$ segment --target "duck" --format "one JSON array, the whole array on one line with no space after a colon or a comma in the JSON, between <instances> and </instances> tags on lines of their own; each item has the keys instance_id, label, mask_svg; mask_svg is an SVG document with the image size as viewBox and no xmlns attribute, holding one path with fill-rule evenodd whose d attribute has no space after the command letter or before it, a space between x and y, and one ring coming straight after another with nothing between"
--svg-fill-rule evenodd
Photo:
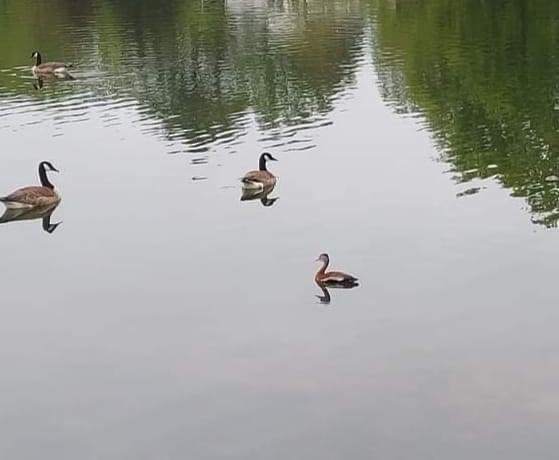
<instances>
[{"instance_id":1,"label":"duck","mask_svg":"<svg viewBox=\"0 0 559 460\"><path fill-rule=\"evenodd\" d=\"M39 51L33 51L31 58L35 58L35 64L32 68L32 72L37 75L54 75L63 77L68 76L68 68L72 67L72 64L68 64L61 62L50 62L42 63L42 57Z\"/></svg>"},{"instance_id":2,"label":"duck","mask_svg":"<svg viewBox=\"0 0 559 460\"><path fill-rule=\"evenodd\" d=\"M9 209L24 208L31 208L39 206L48 206L60 202L61 198L48 178L46 171L59 172L49 161L44 161L39 164L38 170L41 186L31 186L20 189L4 197L0 197L0 201Z\"/></svg>"},{"instance_id":3,"label":"duck","mask_svg":"<svg viewBox=\"0 0 559 460\"><path fill-rule=\"evenodd\" d=\"M346 273L332 271L326 272L327 267L329 266L330 260L328 254L322 253L315 261L321 261L323 264L319 271L315 274L315 282L320 285L325 285L335 287L354 287L358 285L358 278L355 277Z\"/></svg>"},{"instance_id":4,"label":"duck","mask_svg":"<svg viewBox=\"0 0 559 460\"><path fill-rule=\"evenodd\" d=\"M276 177L271 172L267 170L266 163L269 161L279 161L269 153L265 152L259 157L259 170L251 171L245 174L241 181L245 190L263 190L266 188L273 188L276 183Z\"/></svg>"}]
</instances>

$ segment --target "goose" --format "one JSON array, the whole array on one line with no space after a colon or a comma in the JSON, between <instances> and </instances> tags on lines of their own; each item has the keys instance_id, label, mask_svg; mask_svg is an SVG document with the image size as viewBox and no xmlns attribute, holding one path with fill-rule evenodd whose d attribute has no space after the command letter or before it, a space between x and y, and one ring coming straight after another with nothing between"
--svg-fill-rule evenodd
<instances>
[{"instance_id":1,"label":"goose","mask_svg":"<svg viewBox=\"0 0 559 460\"><path fill-rule=\"evenodd\" d=\"M321 261L323 264L319 271L315 274L315 282L320 285L325 285L341 287L354 287L358 285L357 283L358 279L351 275L341 272L330 271L332 272L325 272L330 262L328 254L323 253L315 261Z\"/></svg>"},{"instance_id":2,"label":"goose","mask_svg":"<svg viewBox=\"0 0 559 460\"><path fill-rule=\"evenodd\" d=\"M276 182L276 178L272 173L267 170L266 165L267 161L279 161L270 154L265 152L259 157L259 170L251 171L245 174L245 176L241 179L244 189L251 190L262 190L265 188L270 188L275 186Z\"/></svg>"},{"instance_id":3,"label":"goose","mask_svg":"<svg viewBox=\"0 0 559 460\"><path fill-rule=\"evenodd\" d=\"M73 65L60 62L50 62L42 63L42 58L40 52L34 51L30 57L35 59L35 65L32 67L32 71L34 74L45 75L68 76L68 68Z\"/></svg>"},{"instance_id":4,"label":"goose","mask_svg":"<svg viewBox=\"0 0 559 460\"><path fill-rule=\"evenodd\" d=\"M61 198L54 189L47 176L47 171L59 172L49 161L44 161L39 164L38 170L41 186L32 186L19 189L9 195L4 197L0 197L0 202L3 202L8 209L21 208L30 208L40 206L47 206L60 202Z\"/></svg>"}]
</instances>

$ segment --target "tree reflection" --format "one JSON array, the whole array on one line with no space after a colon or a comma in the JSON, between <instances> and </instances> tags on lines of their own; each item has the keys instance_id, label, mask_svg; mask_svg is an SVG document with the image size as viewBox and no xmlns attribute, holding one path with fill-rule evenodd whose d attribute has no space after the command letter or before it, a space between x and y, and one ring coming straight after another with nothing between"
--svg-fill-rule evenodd
<instances>
[{"instance_id":1,"label":"tree reflection","mask_svg":"<svg viewBox=\"0 0 559 460\"><path fill-rule=\"evenodd\" d=\"M450 2L443 0L428 0L421 2L372 0L370 4L377 20L374 30L376 47L374 53L379 72L381 90L385 98L400 112L421 112L458 181L494 176L516 196L525 197L534 216L533 221L549 226L557 226L559 189L558 185L558 102L557 97L559 57L555 51L558 47L559 3L542 0L491 1L465 0Z\"/></svg>"},{"instance_id":2,"label":"tree reflection","mask_svg":"<svg viewBox=\"0 0 559 460\"><path fill-rule=\"evenodd\" d=\"M353 77L363 32L359 1L315 1L269 2L265 8L247 7L241 2L210 1L167 2L164 8L154 8L153 1L115 1L115 11L120 17L119 24L125 24L133 29L134 57L125 59L141 65L134 86L136 98L164 118L170 130L182 132L193 146L207 145L219 138L232 137L244 128L246 112L253 111L261 126L272 127L281 124L297 124L315 114L330 111L332 99ZM109 42L101 48L108 52Z\"/></svg>"}]
</instances>

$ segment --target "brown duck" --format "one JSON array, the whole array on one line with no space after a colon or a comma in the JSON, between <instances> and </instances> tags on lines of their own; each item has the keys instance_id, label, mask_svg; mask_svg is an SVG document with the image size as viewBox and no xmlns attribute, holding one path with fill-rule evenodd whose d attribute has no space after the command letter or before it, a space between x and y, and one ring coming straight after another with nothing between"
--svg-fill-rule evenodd
<instances>
[{"instance_id":1,"label":"brown duck","mask_svg":"<svg viewBox=\"0 0 559 460\"><path fill-rule=\"evenodd\" d=\"M330 262L328 254L324 253L318 257L317 261L321 261L323 264L319 271L316 273L315 278L316 283L320 285L347 287L353 287L358 285L357 283L358 279L355 277L346 273L334 271L327 272L326 270Z\"/></svg>"}]
</instances>

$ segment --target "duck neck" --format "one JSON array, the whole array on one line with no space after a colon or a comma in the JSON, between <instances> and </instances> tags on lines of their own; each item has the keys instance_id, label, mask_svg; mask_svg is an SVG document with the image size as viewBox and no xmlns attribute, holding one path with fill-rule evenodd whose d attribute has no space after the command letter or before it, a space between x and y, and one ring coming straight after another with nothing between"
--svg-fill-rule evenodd
<instances>
[{"instance_id":1,"label":"duck neck","mask_svg":"<svg viewBox=\"0 0 559 460\"><path fill-rule=\"evenodd\" d=\"M329 264L329 260L324 260L323 262L323 266L321 268L318 272L320 274L326 273L325 272Z\"/></svg>"},{"instance_id":2,"label":"duck neck","mask_svg":"<svg viewBox=\"0 0 559 460\"><path fill-rule=\"evenodd\" d=\"M259 170L263 171L267 171L266 164L266 158L263 156L261 156L259 160Z\"/></svg>"},{"instance_id":3,"label":"duck neck","mask_svg":"<svg viewBox=\"0 0 559 460\"><path fill-rule=\"evenodd\" d=\"M42 59L41 54L37 52L35 56L35 65L38 66L42 63Z\"/></svg>"},{"instance_id":4,"label":"duck neck","mask_svg":"<svg viewBox=\"0 0 559 460\"><path fill-rule=\"evenodd\" d=\"M39 167L39 176L42 186L47 187L51 189L55 189L54 188L53 184L49 181L46 170L44 164L41 163Z\"/></svg>"}]
</instances>

